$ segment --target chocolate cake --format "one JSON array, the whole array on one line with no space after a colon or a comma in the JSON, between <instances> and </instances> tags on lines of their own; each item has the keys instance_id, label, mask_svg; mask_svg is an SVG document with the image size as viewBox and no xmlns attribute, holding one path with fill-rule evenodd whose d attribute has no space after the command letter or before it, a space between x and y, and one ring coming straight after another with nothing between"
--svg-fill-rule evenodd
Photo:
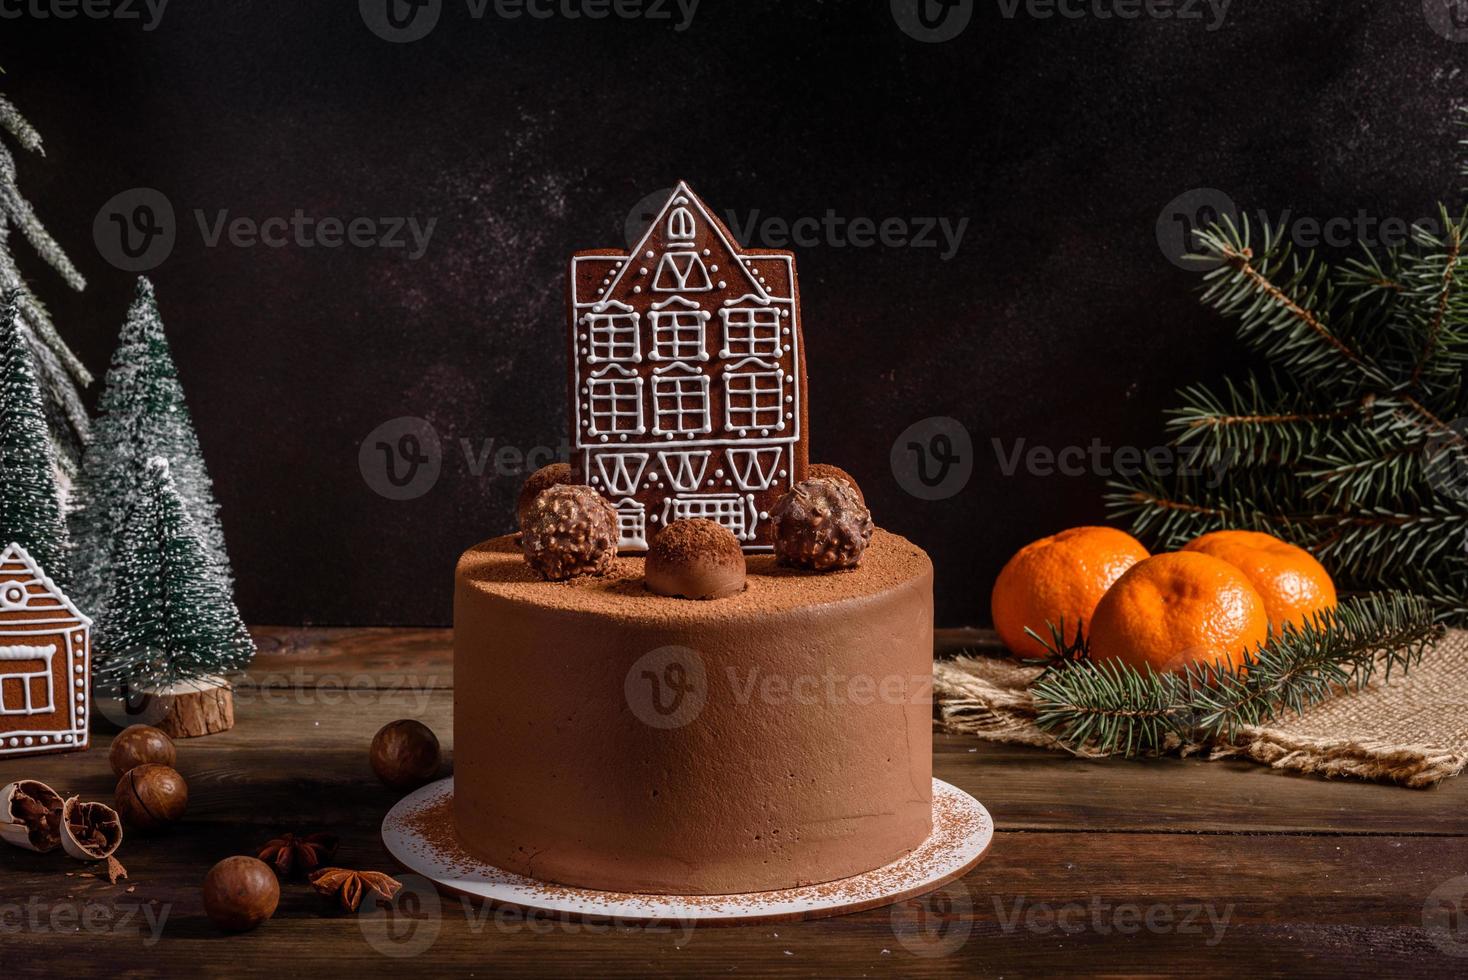
<instances>
[{"instance_id":1,"label":"chocolate cake","mask_svg":"<svg viewBox=\"0 0 1468 980\"><path fill-rule=\"evenodd\" d=\"M931 722L932 566L921 548L876 527L853 477L836 467L808 473L806 377L793 255L745 251L685 184L678 185L634 249L577 254L570 267L568 348L572 460L531 476L518 502L522 533L490 540L464 553L455 572L455 823L463 850L499 868L555 884L619 892L689 895L751 893L828 882L874 870L918 848L932 830Z\"/></svg>"},{"instance_id":2,"label":"chocolate cake","mask_svg":"<svg viewBox=\"0 0 1468 980\"><path fill-rule=\"evenodd\" d=\"M663 597L644 588L642 558L618 557L606 576L547 582L526 564L512 536L493 539L466 552L457 567L455 605L455 817L460 841L469 852L500 868L545 881L605 890L670 894L718 894L760 891L834 880L880 867L919 845L931 830L932 567L924 552L900 536L877 530L858 568L824 575L778 566L773 555L749 556L745 591L712 602Z\"/></svg>"}]
</instances>

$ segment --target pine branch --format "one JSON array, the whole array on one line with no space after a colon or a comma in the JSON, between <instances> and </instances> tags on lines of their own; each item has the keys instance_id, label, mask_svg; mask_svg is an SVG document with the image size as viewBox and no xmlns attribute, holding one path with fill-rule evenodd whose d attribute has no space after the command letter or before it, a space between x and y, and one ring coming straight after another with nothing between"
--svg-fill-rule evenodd
<instances>
[{"instance_id":1,"label":"pine branch","mask_svg":"<svg viewBox=\"0 0 1468 980\"><path fill-rule=\"evenodd\" d=\"M1295 462L1312 453L1331 426L1362 414L1360 404L1323 405L1305 392L1286 393L1276 377L1265 383L1251 373L1241 387L1226 379L1226 392L1219 396L1201 384L1182 389L1183 407L1167 411L1169 429L1175 432L1174 445L1200 447L1206 464L1255 465L1266 462L1286 464Z\"/></svg>"},{"instance_id":2,"label":"pine branch","mask_svg":"<svg viewBox=\"0 0 1468 980\"><path fill-rule=\"evenodd\" d=\"M1375 384L1386 384L1386 374L1362 352L1352 348L1330 325L1335 293L1326 266L1316 263L1312 255L1300 260L1280 228L1263 228L1263 242L1258 253L1251 247L1252 229L1247 217L1237 226L1226 216L1221 223L1195 233L1202 248L1200 259L1221 264L1207 274L1203 300L1223 314L1239 318L1239 336L1288 372L1312 379L1322 387L1340 387L1342 382L1360 379Z\"/></svg>"},{"instance_id":3,"label":"pine branch","mask_svg":"<svg viewBox=\"0 0 1468 980\"><path fill-rule=\"evenodd\" d=\"M20 146L29 151L45 156L41 136L4 95L0 93L0 126L12 135Z\"/></svg>"},{"instance_id":4,"label":"pine branch","mask_svg":"<svg viewBox=\"0 0 1468 980\"><path fill-rule=\"evenodd\" d=\"M1298 713L1340 691L1363 688L1379 671L1406 670L1419 663L1424 651L1443 634L1426 599L1389 593L1344 600L1335 611L1301 627L1287 627L1239 668L1197 666L1180 673L1160 674L1110 662L1071 662L1055 666L1032 685L1039 726L1069 746L1088 747L1106 754L1152 754L1183 744L1233 736L1239 728L1264 724L1287 711Z\"/></svg>"}]
</instances>

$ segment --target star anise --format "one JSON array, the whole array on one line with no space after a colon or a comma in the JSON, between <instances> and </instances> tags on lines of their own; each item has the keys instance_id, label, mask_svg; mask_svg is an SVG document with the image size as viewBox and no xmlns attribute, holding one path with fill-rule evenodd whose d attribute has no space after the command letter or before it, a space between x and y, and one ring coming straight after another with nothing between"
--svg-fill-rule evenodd
<instances>
[{"instance_id":1,"label":"star anise","mask_svg":"<svg viewBox=\"0 0 1468 980\"><path fill-rule=\"evenodd\" d=\"M335 854L339 841L333 834L317 833L297 837L294 833L286 833L267 843L257 854L259 860L272 864L280 875L288 876L299 870L308 872L320 867L323 862Z\"/></svg>"},{"instance_id":2,"label":"star anise","mask_svg":"<svg viewBox=\"0 0 1468 980\"><path fill-rule=\"evenodd\" d=\"M336 896L346 911L353 912L358 909L368 890L387 900L391 900L402 887L401 883L383 873L350 870L337 868L324 868L311 874L310 880L314 888L323 896Z\"/></svg>"}]
</instances>

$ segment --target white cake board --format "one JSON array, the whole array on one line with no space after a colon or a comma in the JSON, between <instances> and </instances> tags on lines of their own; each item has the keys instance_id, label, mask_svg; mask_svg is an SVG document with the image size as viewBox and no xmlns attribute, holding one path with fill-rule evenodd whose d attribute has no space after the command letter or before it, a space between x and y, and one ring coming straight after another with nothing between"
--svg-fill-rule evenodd
<instances>
[{"instance_id":1,"label":"white cake board","mask_svg":"<svg viewBox=\"0 0 1468 980\"><path fill-rule=\"evenodd\" d=\"M419 789L399 802L385 817L381 831L389 853L405 868L430 880L439 890L489 902L552 913L622 921L749 924L825 917L889 905L937 889L968 872L985 857L995 833L988 810L970 795L940 780L933 779L934 828L930 837L911 854L871 872L819 885L765 892L716 896L651 895L600 891L552 885L495 868L442 841L444 805L453 795L452 777ZM431 836L412 819L428 811L437 811L439 832Z\"/></svg>"}]
</instances>

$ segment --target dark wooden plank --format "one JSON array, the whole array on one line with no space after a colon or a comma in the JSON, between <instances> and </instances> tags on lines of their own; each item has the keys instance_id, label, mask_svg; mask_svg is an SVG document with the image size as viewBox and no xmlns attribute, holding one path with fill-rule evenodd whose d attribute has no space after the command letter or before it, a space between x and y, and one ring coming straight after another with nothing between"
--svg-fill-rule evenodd
<instances>
[{"instance_id":1,"label":"dark wooden plank","mask_svg":"<svg viewBox=\"0 0 1468 980\"><path fill-rule=\"evenodd\" d=\"M426 920L395 913L392 944L383 919L334 916L302 883L288 885L278 917L258 933L225 941L202 916L198 887L209 866L223 856L251 851L280 830L329 830L344 836L340 864L390 870L377 830L397 794L375 783L366 764L367 743L378 726L396 717L421 717L452 744L445 631L262 631L265 650L241 691L236 731L180 744L179 768L191 779L192 807L185 823L157 837L131 836L120 853L134 875L123 887L79 876L88 866L0 847L0 961L7 975L278 976L282 973L367 974L402 971L437 974L664 976L733 973L779 976L889 974L1289 974L1305 976L1462 975L1468 935L1433 931L1424 918L1431 894L1468 870L1463 780L1426 792L1283 775L1247 764L1175 759L1091 762L1029 748L986 745L950 735L936 737L935 771L985 801L1001 829L989 859L956 886L927 899L831 920L766 927L680 929L523 917L423 895ZM103 734L92 753L0 762L0 783L23 776L43 779L65 792L106 799L112 784ZM152 931L166 910L160 942Z\"/></svg>"},{"instance_id":2,"label":"dark wooden plank","mask_svg":"<svg viewBox=\"0 0 1468 980\"><path fill-rule=\"evenodd\" d=\"M420 920L397 916L400 949L389 944L383 919L336 915L303 884L287 884L278 917L255 934L224 943L203 915L197 887L209 862L256 840L245 829L199 822L132 849L133 892L93 879L63 877L67 862L7 854L0 906L19 927L0 932L5 967L23 976L92 975L100 964L134 975L268 976L288 965L294 974L351 975L392 970L394 951L414 950L409 968L427 975L484 967L488 972L630 976L738 973L778 976L913 972L933 975L1133 972L1364 977L1409 969L1420 975L1461 975L1463 962L1451 936L1423 927L1427 897L1468 860L1468 842L1405 838L1369 838L1001 833L987 862L937 896L832 920L734 928L598 923L483 909L432 894L406 875ZM377 868L390 867L365 815L350 831L341 862ZM93 925L71 927L67 917L85 915ZM147 946L162 915L161 942Z\"/></svg>"}]
</instances>

